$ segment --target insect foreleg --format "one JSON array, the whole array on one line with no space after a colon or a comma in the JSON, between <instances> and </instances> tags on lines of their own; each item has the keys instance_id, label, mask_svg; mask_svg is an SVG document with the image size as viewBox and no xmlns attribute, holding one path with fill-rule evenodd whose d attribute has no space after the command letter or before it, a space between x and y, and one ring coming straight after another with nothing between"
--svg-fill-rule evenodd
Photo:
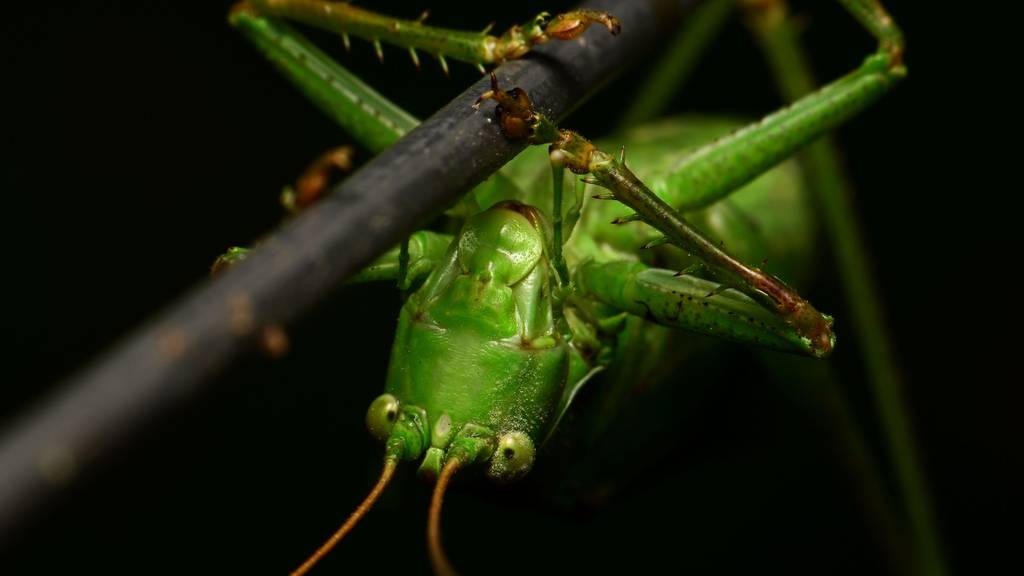
<instances>
[{"instance_id":1,"label":"insect foreleg","mask_svg":"<svg viewBox=\"0 0 1024 576\"><path fill-rule=\"evenodd\" d=\"M444 73L448 72L446 57L474 64L483 72L483 65L494 65L521 57L537 45L553 40L570 40L579 36L592 24L604 25L613 35L621 30L618 20L606 13L592 10L578 10L565 13L552 18L544 12L522 25L514 26L500 36L489 35L490 26L482 32L471 32L435 27L424 24L426 12L417 20L405 20L374 13L346 3L317 0L250 0L240 5L258 14L285 18L341 34L347 47L349 34L373 42L378 58L383 59L381 41L407 48L414 64L419 67L418 49L436 55Z\"/></svg>"},{"instance_id":2,"label":"insect foreleg","mask_svg":"<svg viewBox=\"0 0 1024 576\"><path fill-rule=\"evenodd\" d=\"M406 265L404 288L414 285L426 277L441 261L452 240L452 236L428 231L417 231L408 238L408 261ZM402 277L401 247L395 247L382 255L361 271L349 279L347 283L361 283L381 281L396 281Z\"/></svg>"},{"instance_id":3,"label":"insect foreleg","mask_svg":"<svg viewBox=\"0 0 1024 576\"><path fill-rule=\"evenodd\" d=\"M406 266L404 289L421 281L433 270L444 257L446 251L452 240L452 236L424 230L413 233L408 239L408 260ZM402 277L401 246L397 246L380 256L360 272L350 278L345 282L354 284L384 281L397 281ZM245 259L252 248L235 246L230 248L223 254L217 258L211 267L211 273L215 274Z\"/></svg>"},{"instance_id":4,"label":"insect foreleg","mask_svg":"<svg viewBox=\"0 0 1024 576\"><path fill-rule=\"evenodd\" d=\"M691 276L676 276L674 271L652 268L638 262L623 261L608 263L587 262L576 269L575 280L580 290L611 306L660 324L766 348L816 357L821 352L797 330L771 311L740 292L723 288L720 284Z\"/></svg>"}]
</instances>

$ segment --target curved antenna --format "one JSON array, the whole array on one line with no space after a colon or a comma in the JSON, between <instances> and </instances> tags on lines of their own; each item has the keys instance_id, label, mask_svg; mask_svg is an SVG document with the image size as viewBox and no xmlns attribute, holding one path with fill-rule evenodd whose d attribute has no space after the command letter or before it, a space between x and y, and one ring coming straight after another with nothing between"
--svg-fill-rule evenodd
<instances>
[{"instance_id":1,"label":"curved antenna","mask_svg":"<svg viewBox=\"0 0 1024 576\"><path fill-rule=\"evenodd\" d=\"M337 531L301 565L291 573L291 576L301 576L305 574L343 538L359 521L370 509L382 493L392 477L399 459L389 456L385 461L384 468L378 481L369 494Z\"/></svg>"},{"instance_id":2,"label":"curved antenna","mask_svg":"<svg viewBox=\"0 0 1024 576\"><path fill-rule=\"evenodd\" d=\"M445 491L452 477L462 463L458 458L453 458L444 466L435 486L430 506L427 531L428 549L431 562L435 575L440 576L457 576L457 573L449 561L443 549L440 533L440 513Z\"/></svg>"}]
</instances>

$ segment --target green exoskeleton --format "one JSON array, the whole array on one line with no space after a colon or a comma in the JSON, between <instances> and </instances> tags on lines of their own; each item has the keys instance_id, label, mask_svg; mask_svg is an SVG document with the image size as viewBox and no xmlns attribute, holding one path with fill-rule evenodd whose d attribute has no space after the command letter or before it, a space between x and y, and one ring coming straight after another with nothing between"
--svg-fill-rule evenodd
<instances>
[{"instance_id":1,"label":"green exoskeleton","mask_svg":"<svg viewBox=\"0 0 1024 576\"><path fill-rule=\"evenodd\" d=\"M622 142L630 151L613 154L536 113L526 93L516 89L503 90L498 75L480 101L496 100L498 107L480 109L481 125L549 148L532 148L448 211L464 220L454 235L421 230L362 272L353 282L393 280L408 294L399 317L384 393L370 403L366 425L385 445L385 467L378 484L337 533L295 572L304 573L351 529L377 499L401 461L416 461L422 476L437 481L428 524L429 551L436 573L454 573L440 545L440 508L446 486L458 470L477 466L498 483L523 478L581 389L628 347L670 326L756 346L820 358L829 355L835 342L830 320L781 279L798 283L803 247L814 243L811 219L798 167L783 160L878 99L904 76L901 33L876 0L842 0L844 5L879 41L879 49L859 69L742 130L728 120L686 119L638 127ZM596 22L615 35L621 26L612 15L582 9L552 18L544 14L499 36L453 31L381 16L344 4L314 0L251 0L234 9L231 20L308 95L370 150L380 150L416 125L416 121L357 80L278 19L290 19L371 42L381 56L381 40L406 48L418 67L418 50L432 52L447 71L446 56L483 67L526 55L532 46L550 40L572 40ZM567 193L565 169L588 176ZM222 264L244 256L243 248L222 256ZM752 10L767 10L776 4L750 2Z\"/></svg>"}]
</instances>

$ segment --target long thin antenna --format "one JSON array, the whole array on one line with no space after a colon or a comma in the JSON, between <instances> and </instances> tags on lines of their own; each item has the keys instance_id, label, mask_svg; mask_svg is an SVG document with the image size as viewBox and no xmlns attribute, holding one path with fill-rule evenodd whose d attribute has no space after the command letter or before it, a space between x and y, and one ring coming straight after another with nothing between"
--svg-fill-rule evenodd
<instances>
[{"instance_id":1,"label":"long thin antenna","mask_svg":"<svg viewBox=\"0 0 1024 576\"><path fill-rule=\"evenodd\" d=\"M436 483L431 502L429 513L427 535L429 556L436 576L458 576L446 555L441 542L440 527L440 514L445 491L452 477L462 463L458 458L452 458L444 467Z\"/></svg>"},{"instance_id":2,"label":"long thin antenna","mask_svg":"<svg viewBox=\"0 0 1024 576\"><path fill-rule=\"evenodd\" d=\"M390 457L385 460L384 468L378 481L369 494L337 531L301 565L291 573L291 576L301 576L305 574L340 541L346 536L370 509L382 493L392 477L398 462L397 458Z\"/></svg>"}]
</instances>

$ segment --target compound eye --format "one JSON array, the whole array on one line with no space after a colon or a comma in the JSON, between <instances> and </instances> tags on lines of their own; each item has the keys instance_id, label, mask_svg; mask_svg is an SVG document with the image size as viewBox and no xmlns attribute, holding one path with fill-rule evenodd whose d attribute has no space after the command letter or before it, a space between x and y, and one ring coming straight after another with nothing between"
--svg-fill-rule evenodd
<instances>
[{"instance_id":1,"label":"compound eye","mask_svg":"<svg viewBox=\"0 0 1024 576\"><path fill-rule=\"evenodd\" d=\"M400 405L398 399L389 394L383 394L375 399L371 404L367 412L366 419L367 428L373 436L382 441L386 441L392 430L398 418Z\"/></svg>"},{"instance_id":2,"label":"compound eye","mask_svg":"<svg viewBox=\"0 0 1024 576\"><path fill-rule=\"evenodd\" d=\"M526 475L531 470L536 451L532 440L526 433L515 431L506 434L499 438L497 447L492 457L488 475L494 480L502 483L515 481Z\"/></svg>"}]
</instances>

